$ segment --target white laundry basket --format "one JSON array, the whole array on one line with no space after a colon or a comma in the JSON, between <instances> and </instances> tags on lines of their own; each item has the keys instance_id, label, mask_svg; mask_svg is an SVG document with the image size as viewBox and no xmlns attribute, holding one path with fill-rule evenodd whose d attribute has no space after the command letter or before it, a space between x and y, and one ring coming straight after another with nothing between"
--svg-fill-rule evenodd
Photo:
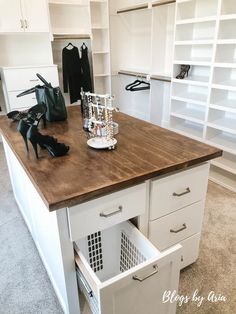
<instances>
[{"instance_id":1,"label":"white laundry basket","mask_svg":"<svg viewBox=\"0 0 236 314\"><path fill-rule=\"evenodd\" d=\"M115 294L122 300L127 297L130 298L129 293L132 293L131 297L140 293L147 294L146 301L153 302L153 296L147 288L150 283L152 287L157 285L158 275L158 267L157 263L163 256L140 232L140 231L129 222L124 222L108 229L94 233L80 240L75 243L75 249L78 254L76 258L77 267L77 275L79 287L89 304L91 309L94 314L113 313L114 304L107 304L114 302ZM143 313L141 305L140 312L135 314ZM114 311L114 313L120 313L120 311ZM125 309L125 313L130 311ZM124 297L120 298L123 293ZM111 294L111 298L107 296ZM125 300L123 303L129 302Z\"/></svg>"}]
</instances>

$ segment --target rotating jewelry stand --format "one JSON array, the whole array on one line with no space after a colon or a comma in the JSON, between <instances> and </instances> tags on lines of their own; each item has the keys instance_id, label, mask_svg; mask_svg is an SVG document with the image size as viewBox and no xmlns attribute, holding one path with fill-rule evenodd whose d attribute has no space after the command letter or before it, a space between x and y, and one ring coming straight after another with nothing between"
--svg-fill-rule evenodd
<instances>
[{"instance_id":1,"label":"rotating jewelry stand","mask_svg":"<svg viewBox=\"0 0 236 314\"><path fill-rule=\"evenodd\" d=\"M117 140L114 137L114 133L113 129L114 125L113 118L113 110L118 111L118 109L113 106L114 97L107 94L103 95L87 92L81 92L82 100L82 109L84 120L84 127L89 133L89 138L87 142L88 146L97 149L115 149L115 145L117 144Z\"/></svg>"}]
</instances>

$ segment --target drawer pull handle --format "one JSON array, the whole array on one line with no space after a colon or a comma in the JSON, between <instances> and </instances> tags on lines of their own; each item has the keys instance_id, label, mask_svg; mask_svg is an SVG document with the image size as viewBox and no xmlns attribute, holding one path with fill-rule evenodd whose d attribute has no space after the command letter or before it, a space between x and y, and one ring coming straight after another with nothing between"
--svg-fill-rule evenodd
<instances>
[{"instance_id":1,"label":"drawer pull handle","mask_svg":"<svg viewBox=\"0 0 236 314\"><path fill-rule=\"evenodd\" d=\"M157 272L158 274L158 267L157 265L153 265L154 271L148 275L142 278L141 278L136 275L133 276L133 280L138 280L136 281L142 282L147 279L156 274Z\"/></svg>"},{"instance_id":2,"label":"drawer pull handle","mask_svg":"<svg viewBox=\"0 0 236 314\"><path fill-rule=\"evenodd\" d=\"M25 28L28 28L28 23L26 19L24 20L25 22Z\"/></svg>"},{"instance_id":3,"label":"drawer pull handle","mask_svg":"<svg viewBox=\"0 0 236 314\"><path fill-rule=\"evenodd\" d=\"M124 207L120 206L117 208L119 209L113 212L108 214L102 213L100 213L100 217L104 217L107 218L117 214L121 212L122 212L123 208Z\"/></svg>"},{"instance_id":4,"label":"drawer pull handle","mask_svg":"<svg viewBox=\"0 0 236 314\"><path fill-rule=\"evenodd\" d=\"M24 24L22 19L20 19L21 29L25 28L24 27Z\"/></svg>"},{"instance_id":5,"label":"drawer pull handle","mask_svg":"<svg viewBox=\"0 0 236 314\"><path fill-rule=\"evenodd\" d=\"M178 197L182 196L191 192L190 188L188 186L185 191L181 193L177 193L175 192L174 191L173 196L177 196Z\"/></svg>"},{"instance_id":6,"label":"drawer pull handle","mask_svg":"<svg viewBox=\"0 0 236 314\"><path fill-rule=\"evenodd\" d=\"M176 230L172 229L170 229L170 232L173 233L178 233L186 229L187 229L187 227L185 223L184 223L181 228Z\"/></svg>"},{"instance_id":7,"label":"drawer pull handle","mask_svg":"<svg viewBox=\"0 0 236 314\"><path fill-rule=\"evenodd\" d=\"M38 79L31 79L28 81L33 82L38 82L40 80Z\"/></svg>"}]
</instances>

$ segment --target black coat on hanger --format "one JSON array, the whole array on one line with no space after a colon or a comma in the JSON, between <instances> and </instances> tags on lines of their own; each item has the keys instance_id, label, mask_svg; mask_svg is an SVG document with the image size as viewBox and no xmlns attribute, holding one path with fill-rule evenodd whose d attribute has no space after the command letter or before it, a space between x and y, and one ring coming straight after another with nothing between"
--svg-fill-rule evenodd
<instances>
[{"instance_id":1,"label":"black coat on hanger","mask_svg":"<svg viewBox=\"0 0 236 314\"><path fill-rule=\"evenodd\" d=\"M70 96L70 102L72 103L76 102L81 99L80 90L81 92L82 83L82 79L81 62L78 48L70 43L65 47L63 48L62 53L62 58L63 78L63 82L64 92L67 93L69 88ZM70 44L72 47L72 49L67 49Z\"/></svg>"}]
</instances>

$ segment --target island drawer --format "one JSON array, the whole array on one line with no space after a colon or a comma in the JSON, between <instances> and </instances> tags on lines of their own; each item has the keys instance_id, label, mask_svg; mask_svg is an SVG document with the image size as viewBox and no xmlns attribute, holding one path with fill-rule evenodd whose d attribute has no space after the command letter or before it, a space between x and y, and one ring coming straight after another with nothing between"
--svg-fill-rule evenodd
<instances>
[{"instance_id":1,"label":"island drawer","mask_svg":"<svg viewBox=\"0 0 236 314\"><path fill-rule=\"evenodd\" d=\"M198 233L180 242L180 243L182 247L181 258L180 269L182 269L189 265L193 263L197 260L199 253L200 235L200 233Z\"/></svg>"},{"instance_id":2,"label":"island drawer","mask_svg":"<svg viewBox=\"0 0 236 314\"><path fill-rule=\"evenodd\" d=\"M102 231L97 232L77 241L74 246L76 253L75 259L77 267L77 274L79 287L85 296L90 306L92 313L101 314L127 314L131 313L140 314L153 314L157 308L159 313L166 314L175 313L176 305L169 302L165 303L162 302L162 297L165 290L177 290L178 286L181 249L180 244L162 253L161 253L129 222L124 222Z\"/></svg>"},{"instance_id":3,"label":"island drawer","mask_svg":"<svg viewBox=\"0 0 236 314\"><path fill-rule=\"evenodd\" d=\"M206 194L208 181L209 164L207 163L194 167L187 170L182 171L172 175L166 176L162 178L151 181L150 204L150 220L154 220L158 218L166 215L200 200L204 199Z\"/></svg>"},{"instance_id":4,"label":"island drawer","mask_svg":"<svg viewBox=\"0 0 236 314\"><path fill-rule=\"evenodd\" d=\"M204 210L204 201L200 201L184 208L173 213L158 219L149 223L149 238L154 245L160 250L163 250L175 244L180 242L194 234L199 233L201 229L202 222Z\"/></svg>"},{"instance_id":5,"label":"island drawer","mask_svg":"<svg viewBox=\"0 0 236 314\"><path fill-rule=\"evenodd\" d=\"M92 200L69 208L67 209L70 237L71 241L75 241L96 231L105 229L139 215L144 214L146 207L146 184L143 183L138 185Z\"/></svg>"}]
</instances>

